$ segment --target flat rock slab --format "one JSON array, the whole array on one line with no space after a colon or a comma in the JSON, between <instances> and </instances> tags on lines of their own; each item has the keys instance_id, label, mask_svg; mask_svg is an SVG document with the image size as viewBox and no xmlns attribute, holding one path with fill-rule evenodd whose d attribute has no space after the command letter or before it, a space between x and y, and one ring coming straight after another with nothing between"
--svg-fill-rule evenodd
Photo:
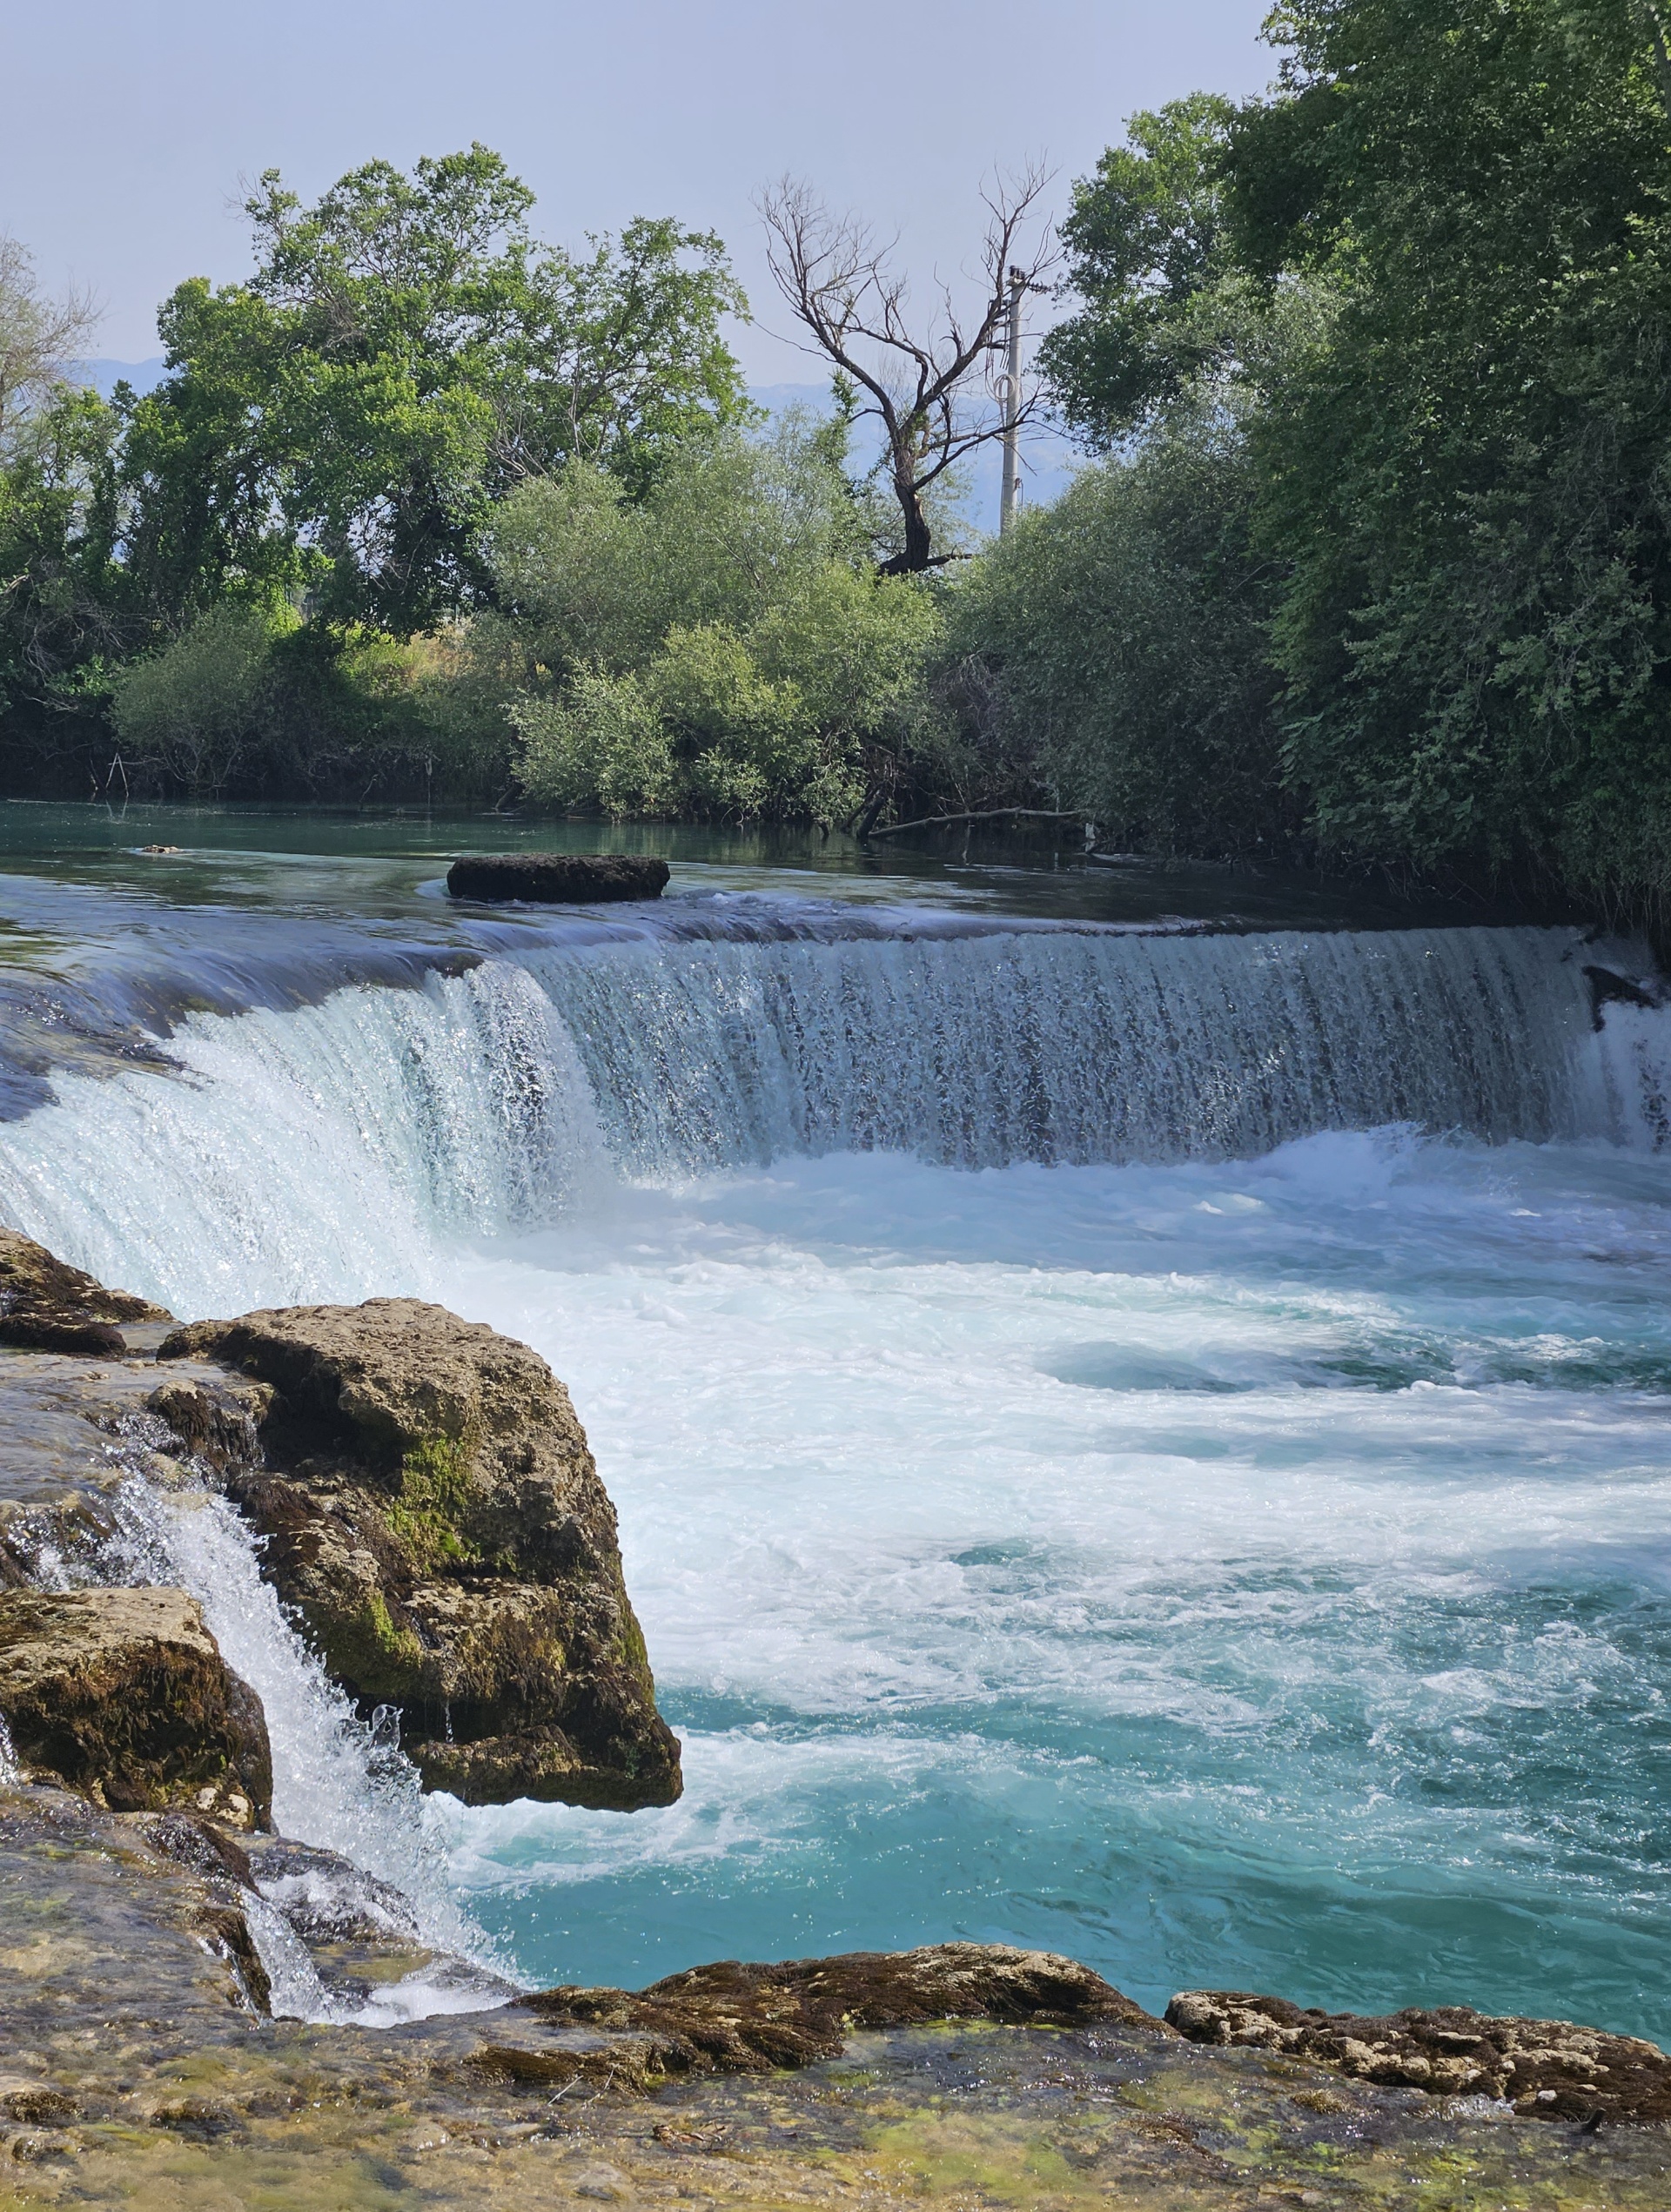
<instances>
[{"instance_id":1,"label":"flat rock slab","mask_svg":"<svg viewBox=\"0 0 1671 2212\"><path fill-rule=\"evenodd\" d=\"M118 1324L152 1322L170 1319L162 1309L131 1294L108 1289L91 1276L58 1260L45 1247L16 1230L0 1227L0 1345L94 1357L121 1357L128 1348Z\"/></svg>"},{"instance_id":2,"label":"flat rock slab","mask_svg":"<svg viewBox=\"0 0 1671 2212\"><path fill-rule=\"evenodd\" d=\"M63 1594L12 1590L0 1596L0 1706L19 1765L118 1812L190 1805L245 1830L270 1820L272 1768L265 1718L256 1693L225 1665L196 1600L180 1590L101 1588Z\"/></svg>"},{"instance_id":3,"label":"flat rock slab","mask_svg":"<svg viewBox=\"0 0 1671 2212\"><path fill-rule=\"evenodd\" d=\"M668 864L660 858L620 855L514 854L460 857L450 867L446 883L451 897L481 901L515 901L547 904L595 904L658 898L670 877Z\"/></svg>"},{"instance_id":4,"label":"flat rock slab","mask_svg":"<svg viewBox=\"0 0 1671 2212\"><path fill-rule=\"evenodd\" d=\"M1181 2034L1199 2044L1251 2047L1292 2055L1377 2085L1503 2101L1527 2117L1600 2125L1602 2121L1664 2122L1671 2120L1671 2060L1650 2041L1566 2021L1486 2015L1464 2007L1412 2007L1385 2017L1332 2014L1273 1997L1239 1992L1191 1991L1173 1997L1165 2018Z\"/></svg>"}]
</instances>

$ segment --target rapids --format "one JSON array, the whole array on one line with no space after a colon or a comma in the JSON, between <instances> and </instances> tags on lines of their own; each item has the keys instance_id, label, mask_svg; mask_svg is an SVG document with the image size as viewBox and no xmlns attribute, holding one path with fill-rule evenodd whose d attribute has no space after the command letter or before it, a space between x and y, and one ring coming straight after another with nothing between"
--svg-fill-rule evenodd
<instances>
[{"instance_id":1,"label":"rapids","mask_svg":"<svg viewBox=\"0 0 1671 2212\"><path fill-rule=\"evenodd\" d=\"M0 1211L70 1260L192 1316L288 1301L415 1291L527 1339L568 1382L621 1514L624 1558L668 1717L686 1740L687 1797L663 1813L414 1804L313 1679L229 1519L151 1532L270 1702L285 1825L413 1888L431 1925L528 1979L638 1981L692 1962L973 1936L1072 1951L1148 2003L1204 1981L1364 2009L1448 1999L1668 2034L1671 2002L1652 1962L1671 1934L1671 1350L1668 1017L1615 1005L1595 1029L1577 931L1491 927L1213 933L754 891L746 872L648 913L408 940L398 956L317 919L305 979L285 992L282 938L194 1001L185 920L147 1014L125 949L117 1053L46 1056L48 1096L0 1127Z\"/></svg>"}]
</instances>

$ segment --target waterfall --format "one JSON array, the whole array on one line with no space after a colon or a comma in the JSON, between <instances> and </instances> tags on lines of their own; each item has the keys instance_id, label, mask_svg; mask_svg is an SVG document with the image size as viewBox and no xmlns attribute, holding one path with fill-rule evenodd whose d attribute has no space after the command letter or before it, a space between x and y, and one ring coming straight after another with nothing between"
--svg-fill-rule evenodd
<instances>
[{"instance_id":1,"label":"waterfall","mask_svg":"<svg viewBox=\"0 0 1671 2212\"><path fill-rule=\"evenodd\" d=\"M672 1180L799 1153L893 1146L956 1167L1247 1157L1319 1131L1405 1123L1492 1140L1644 1136L1666 1113L1662 1017L1617 1007L1597 1038L1575 931L1522 928L1231 936L1037 929L963 934L670 938L547 945L408 987L357 984L298 1008L186 1016L166 1044L174 1067L57 1075L55 1102L7 1126L0 1141L0 1212L76 1262L191 1314L291 1301L439 1290L435 1240L537 1226L619 1178Z\"/></svg>"},{"instance_id":2,"label":"waterfall","mask_svg":"<svg viewBox=\"0 0 1671 2212\"><path fill-rule=\"evenodd\" d=\"M963 1167L1252 1156L1322 1129L1408 1122L1498 1140L1578 1135L1618 1119L1589 1045L1590 1005L1573 932L1525 929L1205 937L1047 931L965 938L592 949L531 962L584 1062L609 1151L627 1173L660 1178L830 1149L897 1148Z\"/></svg>"},{"instance_id":3,"label":"waterfall","mask_svg":"<svg viewBox=\"0 0 1671 2212\"><path fill-rule=\"evenodd\" d=\"M1583 968L1595 954L1575 930L1522 928L1238 935L815 917L778 929L708 909L700 930L679 919L496 943L483 958L285 993L276 982L240 1007L204 992L198 1010L159 1017L142 1053L55 1060L50 1100L0 1126L0 1215L107 1281L145 1293L186 1318L267 1304L408 1293L457 1302L448 1256L462 1243L586 1214L625 1183L670 1183L799 1155L892 1148L955 1168L1245 1159L1319 1133L1406 1125L1490 1141L1592 1139L1648 1146L1671 1139L1671 1019L1651 1008L1613 1004L1598 1031ZM278 1823L286 1833L334 1850L409 1896L426 1940L487 1969L465 1996L492 1999L493 1949L456 1907L412 1770L348 1709L263 1583L251 1533L221 1500L164 1496L136 1480L124 1491L124 1578L175 1583L196 1593L230 1663L260 1692L272 1732ZM277 1915L256 1913L292 2011L332 2017ZM427 1987L394 2002L433 2007L459 2000Z\"/></svg>"}]
</instances>

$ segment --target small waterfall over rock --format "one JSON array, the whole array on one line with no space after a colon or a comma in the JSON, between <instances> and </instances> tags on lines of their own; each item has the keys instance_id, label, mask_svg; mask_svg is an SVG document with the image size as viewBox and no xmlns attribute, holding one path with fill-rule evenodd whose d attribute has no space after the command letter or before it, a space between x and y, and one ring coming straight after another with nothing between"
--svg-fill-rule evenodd
<instances>
[{"instance_id":1,"label":"small waterfall over rock","mask_svg":"<svg viewBox=\"0 0 1671 2212\"><path fill-rule=\"evenodd\" d=\"M1486 1139L1649 1138L1665 1113L1664 1018L1618 1007L1597 1037L1577 931L1531 928L1228 936L1065 929L768 936L748 924L737 934L573 943L427 978L416 988L354 985L292 1010L187 1017L166 1043L176 1069L58 1075L56 1102L8 1126L0 1150L0 1212L76 1262L192 1315L267 1303L404 1291L436 1295L435 1238L512 1231L554 1219L615 1178L668 1180L801 1153L890 1147L963 1167L1248 1157L1319 1131L1406 1123Z\"/></svg>"}]
</instances>

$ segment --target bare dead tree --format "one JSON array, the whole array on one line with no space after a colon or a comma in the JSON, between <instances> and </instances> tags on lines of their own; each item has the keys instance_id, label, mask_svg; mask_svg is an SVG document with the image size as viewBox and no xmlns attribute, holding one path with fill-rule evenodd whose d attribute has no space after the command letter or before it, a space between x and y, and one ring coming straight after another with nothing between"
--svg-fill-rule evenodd
<instances>
[{"instance_id":1,"label":"bare dead tree","mask_svg":"<svg viewBox=\"0 0 1671 2212\"><path fill-rule=\"evenodd\" d=\"M1002 346L1017 288L1033 286L1055 261L1052 232L1037 208L1049 178L1030 166L1016 178L1002 178L982 196L989 219L981 256L981 288L972 319L960 311L950 287L941 284L934 307L915 331L908 320L909 283L895 265L897 239L880 242L870 225L856 215L833 213L806 184L787 178L756 199L768 234L768 262L780 292L817 351L867 396L858 414L876 416L883 428L885 467L904 522L903 548L882 566L884 574L917 573L942 564L950 555L936 555L923 495L961 456L1004 434L1000 419L970 411L970 387L990 380L993 356ZM1008 400L1017 422L1025 422L1038 404L1038 387L1030 381Z\"/></svg>"},{"instance_id":2,"label":"bare dead tree","mask_svg":"<svg viewBox=\"0 0 1671 2212\"><path fill-rule=\"evenodd\" d=\"M15 440L25 418L73 374L75 362L100 320L97 305L90 292L72 289L60 302L50 299L41 291L28 250L16 239L0 232L0 453Z\"/></svg>"}]
</instances>

